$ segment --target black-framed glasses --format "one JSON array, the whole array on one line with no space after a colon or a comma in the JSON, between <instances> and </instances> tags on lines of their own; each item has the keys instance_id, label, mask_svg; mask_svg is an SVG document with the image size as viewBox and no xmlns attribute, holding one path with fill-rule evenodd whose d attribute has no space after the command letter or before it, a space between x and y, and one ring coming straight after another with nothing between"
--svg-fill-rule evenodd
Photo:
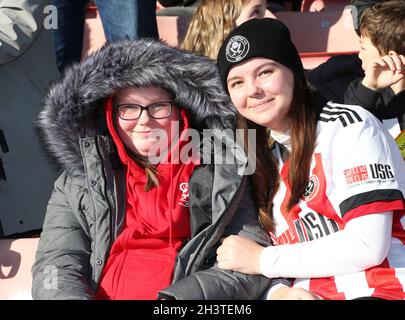
<instances>
[{"instance_id":1,"label":"black-framed glasses","mask_svg":"<svg viewBox=\"0 0 405 320\"><path fill-rule=\"evenodd\" d=\"M124 120L135 120L140 118L143 111L146 110L150 117L156 119L162 119L170 117L172 112L172 102L158 102L147 106L143 106L136 104L131 104L129 103L116 105L115 107L120 118Z\"/></svg>"}]
</instances>

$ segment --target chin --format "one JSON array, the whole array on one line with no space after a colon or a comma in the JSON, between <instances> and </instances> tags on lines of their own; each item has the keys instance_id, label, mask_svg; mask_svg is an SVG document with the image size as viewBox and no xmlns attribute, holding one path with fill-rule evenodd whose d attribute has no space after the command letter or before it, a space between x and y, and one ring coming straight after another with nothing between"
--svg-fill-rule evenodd
<instances>
[{"instance_id":1,"label":"chin","mask_svg":"<svg viewBox=\"0 0 405 320\"><path fill-rule=\"evenodd\" d=\"M147 148L138 148L136 149L136 153L137 153L142 156L144 157L148 157L149 153L150 153L150 149L149 148L145 149Z\"/></svg>"},{"instance_id":2,"label":"chin","mask_svg":"<svg viewBox=\"0 0 405 320\"><path fill-rule=\"evenodd\" d=\"M267 128L271 128L274 122L273 123L273 119L260 119L260 121L256 122L258 124L262 126Z\"/></svg>"}]
</instances>

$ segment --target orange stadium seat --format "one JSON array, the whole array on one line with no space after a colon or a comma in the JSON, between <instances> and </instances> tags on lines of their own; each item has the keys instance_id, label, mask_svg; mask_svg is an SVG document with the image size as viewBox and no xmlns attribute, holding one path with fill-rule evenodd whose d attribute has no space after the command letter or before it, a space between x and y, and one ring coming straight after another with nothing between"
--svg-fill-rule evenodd
<instances>
[{"instance_id":1,"label":"orange stadium seat","mask_svg":"<svg viewBox=\"0 0 405 320\"><path fill-rule=\"evenodd\" d=\"M39 238L23 238L19 239L0 239L0 300L32 300L31 292L32 280L31 268L34 262Z\"/></svg>"}]
</instances>

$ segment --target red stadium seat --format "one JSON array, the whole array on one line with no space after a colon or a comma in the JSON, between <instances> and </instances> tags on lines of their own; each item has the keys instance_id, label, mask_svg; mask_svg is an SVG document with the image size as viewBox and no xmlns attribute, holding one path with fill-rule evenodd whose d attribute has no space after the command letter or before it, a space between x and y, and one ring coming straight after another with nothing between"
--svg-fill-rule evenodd
<instances>
[{"instance_id":1,"label":"red stadium seat","mask_svg":"<svg viewBox=\"0 0 405 320\"><path fill-rule=\"evenodd\" d=\"M100 17L96 7L90 6L87 11L83 42L82 58L88 55L102 47L106 41ZM158 31L161 39L166 41L169 44L175 46L181 42L187 31L190 17L186 16L157 16Z\"/></svg>"},{"instance_id":2,"label":"red stadium seat","mask_svg":"<svg viewBox=\"0 0 405 320\"><path fill-rule=\"evenodd\" d=\"M189 16L157 16L158 29L159 37L164 40L169 44L175 46L179 45L182 41L186 34L190 18Z\"/></svg>"},{"instance_id":3,"label":"red stadium seat","mask_svg":"<svg viewBox=\"0 0 405 320\"><path fill-rule=\"evenodd\" d=\"M353 22L350 10L341 11L305 12L276 12L277 18L285 23L288 27L291 33L292 39L298 50L303 61L305 68L310 69L325 61L333 55L358 52L359 48L359 40L353 26Z\"/></svg>"},{"instance_id":4,"label":"red stadium seat","mask_svg":"<svg viewBox=\"0 0 405 320\"><path fill-rule=\"evenodd\" d=\"M302 12L277 12L276 16L288 26L291 32L292 38L304 62L304 67L310 69L325 61L332 55L357 52L359 49L358 37L354 30L352 17L349 9L342 11ZM164 40L171 45L175 46L180 44L186 33L190 18L187 16L157 16L158 28L160 38ZM84 39L83 53L83 57L88 54L100 48L105 42L105 38L100 18L98 13L95 7L90 7L87 14Z\"/></svg>"}]
</instances>

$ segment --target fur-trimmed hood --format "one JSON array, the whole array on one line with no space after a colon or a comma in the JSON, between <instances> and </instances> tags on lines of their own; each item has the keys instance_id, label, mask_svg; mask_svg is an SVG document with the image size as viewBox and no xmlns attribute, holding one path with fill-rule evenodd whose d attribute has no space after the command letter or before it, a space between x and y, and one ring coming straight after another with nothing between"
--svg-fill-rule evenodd
<instances>
[{"instance_id":1,"label":"fur-trimmed hood","mask_svg":"<svg viewBox=\"0 0 405 320\"><path fill-rule=\"evenodd\" d=\"M136 41L124 41L108 44L99 51L89 57L82 63L74 65L67 70L62 80L52 87L45 100L45 105L39 115L38 123L47 147L63 169L78 173L83 171L79 139L87 137L93 137L100 133L100 129L105 121L102 112L107 98L114 94L117 90L131 86L141 87L152 86L159 86L171 92L174 97L173 101L179 107L186 109L189 113L191 125L197 128L216 128L221 129L234 127L235 111L228 97L224 92L218 77L215 63L207 58L195 55L176 48L170 47L163 43L152 39L144 39Z\"/></svg>"}]
</instances>

